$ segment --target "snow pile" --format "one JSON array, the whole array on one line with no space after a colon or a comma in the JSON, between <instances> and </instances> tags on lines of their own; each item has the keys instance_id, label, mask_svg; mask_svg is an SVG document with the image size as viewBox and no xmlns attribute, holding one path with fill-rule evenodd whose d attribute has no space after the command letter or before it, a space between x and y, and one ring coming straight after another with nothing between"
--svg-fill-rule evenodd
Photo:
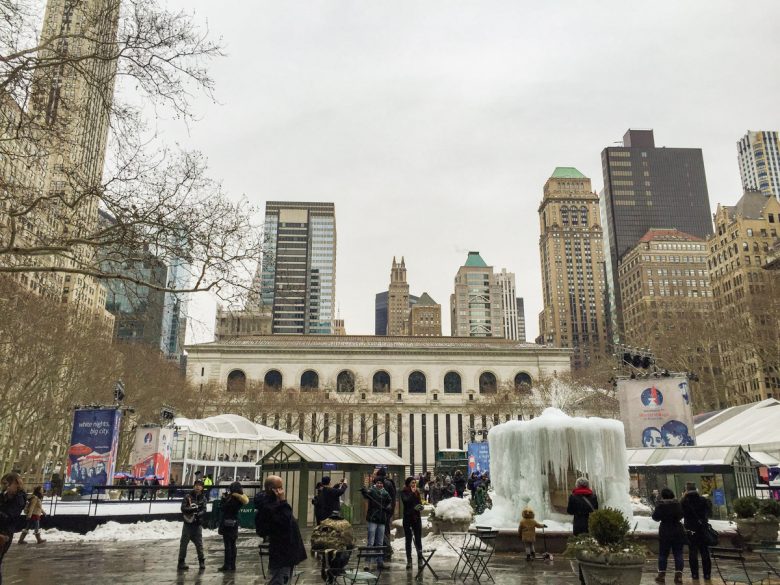
<instances>
[{"instance_id":1,"label":"snow pile","mask_svg":"<svg viewBox=\"0 0 780 585\"><path fill-rule=\"evenodd\" d=\"M161 520L152 520L154 521L123 524L111 521L100 525L92 531L85 534L81 534L54 529L42 530L43 537L49 542L94 542L117 541L164 540L179 539L182 529L182 522L176 522ZM203 529L203 537L217 536L216 530Z\"/></svg>"},{"instance_id":2,"label":"snow pile","mask_svg":"<svg viewBox=\"0 0 780 585\"><path fill-rule=\"evenodd\" d=\"M437 519L452 521L469 521L473 518L472 508L469 501L463 498L453 497L441 501L435 506L434 513Z\"/></svg>"},{"instance_id":3,"label":"snow pile","mask_svg":"<svg viewBox=\"0 0 780 585\"><path fill-rule=\"evenodd\" d=\"M441 534L429 534L421 539L423 550L436 549L434 559L447 558L457 558L464 543L464 536L454 536L450 539L450 546ZM400 539L392 542L392 546L394 553L405 555L405 539Z\"/></svg>"},{"instance_id":4,"label":"snow pile","mask_svg":"<svg viewBox=\"0 0 780 585\"><path fill-rule=\"evenodd\" d=\"M641 499L637 497L631 497L631 505L633 514L641 516L651 516L653 511L651 507L641 501Z\"/></svg>"},{"instance_id":5,"label":"snow pile","mask_svg":"<svg viewBox=\"0 0 780 585\"><path fill-rule=\"evenodd\" d=\"M560 482L564 481L570 468L588 477L592 488L599 498L600 507L610 507L622 510L630 519L632 514L629 496L629 477L623 424L619 421L597 418L570 417L558 409L547 408L540 417L527 421L509 421L493 427L488 434L491 458L491 480L494 491L493 508L477 518L478 523L498 527L514 527L518 525L522 509L529 506L535 511L538 519L555 519L550 501L549 474L553 474L560 489L571 489L573 485L563 486ZM573 484L575 477L569 477L568 482Z\"/></svg>"}]
</instances>

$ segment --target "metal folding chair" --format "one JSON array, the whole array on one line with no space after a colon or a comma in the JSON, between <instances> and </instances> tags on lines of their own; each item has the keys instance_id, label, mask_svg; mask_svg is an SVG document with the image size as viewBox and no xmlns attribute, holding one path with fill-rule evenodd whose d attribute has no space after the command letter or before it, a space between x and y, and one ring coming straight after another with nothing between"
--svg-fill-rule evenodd
<instances>
[{"instance_id":1,"label":"metal folding chair","mask_svg":"<svg viewBox=\"0 0 780 585\"><path fill-rule=\"evenodd\" d=\"M352 554L356 559L355 568L345 570L343 574L338 577L344 585L353 585L360 583L371 585L376 585L383 571L385 546L357 547L357 555ZM371 571L371 564L377 564L376 572Z\"/></svg>"},{"instance_id":2,"label":"metal folding chair","mask_svg":"<svg viewBox=\"0 0 780 585\"><path fill-rule=\"evenodd\" d=\"M471 533L465 532L442 532L441 535L447 544L458 556L456 563L451 572L451 578L454 579L464 570L468 562L463 554L472 537Z\"/></svg>"},{"instance_id":3,"label":"metal folding chair","mask_svg":"<svg viewBox=\"0 0 780 585\"><path fill-rule=\"evenodd\" d=\"M266 574L266 561L269 557L269 543L265 542L261 542L258 546L258 549L260 560L261 571L264 579L268 578ZM292 576L291 574L291 579L294 585L298 585L297 584L303 572L297 571L294 570Z\"/></svg>"},{"instance_id":4,"label":"metal folding chair","mask_svg":"<svg viewBox=\"0 0 780 585\"><path fill-rule=\"evenodd\" d=\"M464 554L469 570L464 571L467 578L469 573L473 573L475 579L478 583L483 576L487 576L492 582L496 582L489 570L488 565L495 551L495 541L499 532L491 527L478 527L470 533L472 538L468 546L464 547Z\"/></svg>"}]
</instances>

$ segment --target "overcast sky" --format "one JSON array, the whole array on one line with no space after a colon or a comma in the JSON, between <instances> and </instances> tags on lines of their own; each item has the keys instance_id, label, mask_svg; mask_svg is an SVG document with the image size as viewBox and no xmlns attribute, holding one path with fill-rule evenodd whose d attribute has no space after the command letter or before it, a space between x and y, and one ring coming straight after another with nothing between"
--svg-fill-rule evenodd
<instances>
[{"instance_id":1,"label":"overcast sky","mask_svg":"<svg viewBox=\"0 0 780 585\"><path fill-rule=\"evenodd\" d=\"M634 1L411 1L171 0L171 4L191 11L224 41L228 56L212 63L218 106L203 99L195 104L202 119L187 134L172 132L170 137L202 150L209 158L212 172L236 196L243 194L262 207L266 200L313 200L335 202L338 234L337 300L349 334L374 333L374 294L387 288L392 256L405 256L411 293L427 292L442 305L444 334L449 334L449 299L455 274L469 250L478 250L488 264L516 272L518 295L525 298L528 340L537 336L541 296L537 211L544 183L556 166L574 166L592 179L594 191L601 190L600 151L620 140L627 127L655 129L656 145L703 148L711 205L735 203L741 193L735 143L749 129L780 129L780 1ZM209 339L211 326L210 299L195 300L192 312L209 326L197 326L190 339Z\"/></svg>"}]
</instances>

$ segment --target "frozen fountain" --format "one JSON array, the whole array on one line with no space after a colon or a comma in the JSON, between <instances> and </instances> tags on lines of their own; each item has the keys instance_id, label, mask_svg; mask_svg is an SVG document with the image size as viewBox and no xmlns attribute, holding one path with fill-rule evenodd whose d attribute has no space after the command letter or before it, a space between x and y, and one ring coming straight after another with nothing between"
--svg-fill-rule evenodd
<instances>
[{"instance_id":1,"label":"frozen fountain","mask_svg":"<svg viewBox=\"0 0 780 585\"><path fill-rule=\"evenodd\" d=\"M631 518L631 504L629 496L629 478L623 424L616 420L597 418L570 417L556 408L547 408L540 417L527 421L510 421L493 427L488 434L491 463L491 480L494 491L492 508L476 519L477 523L496 527L516 529L523 509L529 506L536 512L537 518L547 521L571 522L571 517L565 515L568 496L578 476L586 476L599 499L600 506L619 509Z\"/></svg>"}]
</instances>

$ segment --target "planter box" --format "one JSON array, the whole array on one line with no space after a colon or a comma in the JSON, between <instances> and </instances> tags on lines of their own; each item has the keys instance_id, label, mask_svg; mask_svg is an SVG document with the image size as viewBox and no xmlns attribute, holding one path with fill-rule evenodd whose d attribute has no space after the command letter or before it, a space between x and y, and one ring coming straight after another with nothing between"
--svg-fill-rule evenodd
<instances>
[{"instance_id":1,"label":"planter box","mask_svg":"<svg viewBox=\"0 0 780 585\"><path fill-rule=\"evenodd\" d=\"M626 564L610 565L584 561L577 561L582 571L586 585L640 585L642 578L642 570L644 566L644 561L632 564Z\"/></svg>"},{"instance_id":2,"label":"planter box","mask_svg":"<svg viewBox=\"0 0 780 585\"><path fill-rule=\"evenodd\" d=\"M467 520L449 520L439 519L434 516L429 518L429 522L431 523L433 534L439 534L442 532L467 532L472 521L471 519Z\"/></svg>"},{"instance_id":3,"label":"planter box","mask_svg":"<svg viewBox=\"0 0 780 585\"><path fill-rule=\"evenodd\" d=\"M765 541L773 542L778 540L778 521L761 518L749 518L747 519L736 519L737 530L743 541L747 544L760 544Z\"/></svg>"}]
</instances>

